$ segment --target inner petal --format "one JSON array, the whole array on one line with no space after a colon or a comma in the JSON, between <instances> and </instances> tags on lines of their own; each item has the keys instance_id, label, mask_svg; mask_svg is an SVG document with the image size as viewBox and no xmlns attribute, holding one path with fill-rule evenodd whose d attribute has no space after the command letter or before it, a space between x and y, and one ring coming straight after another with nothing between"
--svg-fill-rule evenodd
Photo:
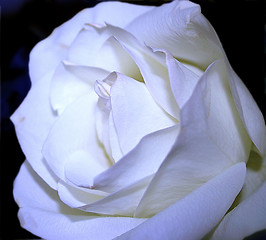
<instances>
[{"instance_id":1,"label":"inner petal","mask_svg":"<svg viewBox=\"0 0 266 240\"><path fill-rule=\"evenodd\" d=\"M99 163L99 162L94 158L98 156L93 156L87 151L82 150L78 150L73 153L69 156L69 160L66 162L65 167L65 172L66 178L76 185L78 186L91 188L90 187L93 185L93 181L94 177L105 170L105 167Z\"/></svg>"},{"instance_id":2,"label":"inner petal","mask_svg":"<svg viewBox=\"0 0 266 240\"><path fill-rule=\"evenodd\" d=\"M150 133L175 125L177 122L166 113L154 100L150 94L145 84L128 77L121 74L117 74L117 78L111 89L111 102L114 122L117 132L122 152L125 154L134 148L143 137Z\"/></svg>"}]
</instances>

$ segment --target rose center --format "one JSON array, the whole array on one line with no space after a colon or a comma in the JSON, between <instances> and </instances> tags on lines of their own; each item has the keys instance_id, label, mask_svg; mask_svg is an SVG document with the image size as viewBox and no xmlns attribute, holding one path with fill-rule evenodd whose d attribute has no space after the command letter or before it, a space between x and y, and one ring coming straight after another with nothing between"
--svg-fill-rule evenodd
<instances>
[{"instance_id":1,"label":"rose center","mask_svg":"<svg viewBox=\"0 0 266 240\"><path fill-rule=\"evenodd\" d=\"M104 99L109 99L110 95L110 92L111 86L107 83L101 80L96 80L95 87L95 91L99 97L106 98Z\"/></svg>"}]
</instances>

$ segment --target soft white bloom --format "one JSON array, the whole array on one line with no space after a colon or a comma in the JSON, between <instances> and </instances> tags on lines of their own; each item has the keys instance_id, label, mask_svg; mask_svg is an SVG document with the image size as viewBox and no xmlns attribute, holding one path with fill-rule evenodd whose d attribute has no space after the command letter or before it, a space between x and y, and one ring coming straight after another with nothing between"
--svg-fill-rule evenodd
<instances>
[{"instance_id":1,"label":"soft white bloom","mask_svg":"<svg viewBox=\"0 0 266 240\"><path fill-rule=\"evenodd\" d=\"M207 235L210 239L241 239L266 227L266 191L265 124L261 113L249 92L232 69L226 57L220 42L213 28L200 11L200 6L191 2L177 0L159 7L140 6L118 2L106 2L84 10L59 27L47 38L37 44L31 53L29 66L32 85L30 92L12 117L20 144L26 157L14 184L14 196L20 208L19 217L22 227L44 239L164 239L200 239Z\"/></svg>"}]
</instances>

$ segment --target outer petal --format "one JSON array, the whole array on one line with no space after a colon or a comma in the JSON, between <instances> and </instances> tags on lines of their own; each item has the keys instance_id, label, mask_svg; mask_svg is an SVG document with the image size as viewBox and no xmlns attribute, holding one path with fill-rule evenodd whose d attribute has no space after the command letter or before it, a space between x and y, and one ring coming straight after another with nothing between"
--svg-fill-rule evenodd
<instances>
[{"instance_id":1,"label":"outer petal","mask_svg":"<svg viewBox=\"0 0 266 240\"><path fill-rule=\"evenodd\" d=\"M228 213L219 225L211 239L238 239L240 240L258 231L266 229L266 207L265 203L266 195L266 182L259 188L259 189L230 212Z\"/></svg>"},{"instance_id":2,"label":"outer petal","mask_svg":"<svg viewBox=\"0 0 266 240\"><path fill-rule=\"evenodd\" d=\"M155 214L200 186L233 164L242 161L247 161L249 154L251 143L250 139L242 123L234 106L227 80L226 72L222 61L217 61L209 67L199 81L191 97L184 106L181 112L181 126L180 133L171 151L166 159L162 164L148 188L136 212L136 216L146 217ZM174 191L169 189L175 189Z\"/></svg>"},{"instance_id":3,"label":"outer petal","mask_svg":"<svg viewBox=\"0 0 266 240\"><path fill-rule=\"evenodd\" d=\"M139 39L144 42L149 46L168 50L175 57L186 62L189 62L204 69L215 60L223 57L223 50L219 40L214 30L210 24L200 11L200 6L189 1L181 1L177 0L167 4L165 4L146 13L140 16L130 23L125 29L134 34Z\"/></svg>"},{"instance_id":4,"label":"outer petal","mask_svg":"<svg viewBox=\"0 0 266 240\"><path fill-rule=\"evenodd\" d=\"M200 239L214 227L220 220L226 212L243 186L245 175L245 163L238 163L211 180L181 200L176 202L166 209L132 230L117 238L118 239L151 239L155 240L164 239Z\"/></svg>"},{"instance_id":5,"label":"outer petal","mask_svg":"<svg viewBox=\"0 0 266 240\"><path fill-rule=\"evenodd\" d=\"M262 114L257 105L255 101L246 87L230 66L227 61L227 66L229 74L230 86L235 103L240 116L253 142L262 155L264 151L264 132L265 122Z\"/></svg>"},{"instance_id":6,"label":"outer petal","mask_svg":"<svg viewBox=\"0 0 266 240\"><path fill-rule=\"evenodd\" d=\"M31 53L29 66L31 79L33 83L40 79L42 75L51 70L55 69L60 61L66 58L69 46L70 46L76 36L86 23L91 23L101 25L105 24L105 21L117 26L123 27L135 18L153 8L153 7L135 5L117 2L103 2L92 8L85 9L63 24L54 30L50 36L37 44Z\"/></svg>"},{"instance_id":7,"label":"outer petal","mask_svg":"<svg viewBox=\"0 0 266 240\"><path fill-rule=\"evenodd\" d=\"M52 77L52 73L48 72L42 79L32 86L27 96L23 102L20 106L11 117L12 122L14 123L18 139L20 143L22 149L27 159L34 169L52 188L56 189L57 185L57 178L51 170L43 158L41 151L44 142L49 132L52 125L56 119L56 116L52 110L49 102L49 98L50 82Z\"/></svg>"},{"instance_id":8,"label":"outer petal","mask_svg":"<svg viewBox=\"0 0 266 240\"><path fill-rule=\"evenodd\" d=\"M142 79L140 73L136 64L128 54L121 46L113 37L114 32L112 28L107 24L107 26L102 26L88 25L79 33L74 41L70 46L67 58L69 61L78 64L97 67L105 69L110 72L115 71L120 72L126 75L136 79Z\"/></svg>"},{"instance_id":9,"label":"outer petal","mask_svg":"<svg viewBox=\"0 0 266 240\"><path fill-rule=\"evenodd\" d=\"M20 207L18 216L22 227L26 229L34 234L46 239L70 240L75 239L96 239L94 240L103 239L112 239L133 228L142 223L146 219L141 219L122 217L104 217L86 213L79 210L75 210L68 207L60 201L56 192L49 188L32 169L26 161L22 166L14 184L14 196Z\"/></svg>"},{"instance_id":10,"label":"outer petal","mask_svg":"<svg viewBox=\"0 0 266 240\"><path fill-rule=\"evenodd\" d=\"M108 168L110 164L105 156L103 150L100 146L97 139L95 125L95 119L90 116L94 115L97 100L97 96L94 92L90 94L86 94L77 99L76 101L69 105L54 125L43 147L43 154L47 162L51 168L59 178L66 181L67 179L79 186L91 186L93 178L98 174Z\"/></svg>"},{"instance_id":11,"label":"outer petal","mask_svg":"<svg viewBox=\"0 0 266 240\"><path fill-rule=\"evenodd\" d=\"M258 189L266 180L266 153L265 151L263 156L260 156L258 152L253 149L251 150L247 165L247 174L244 187L234 203L233 207L237 206L239 204L246 199L251 195L258 190ZM265 130L265 142L264 144L266 145L266 127ZM265 150L266 146L264 146Z\"/></svg>"},{"instance_id":12,"label":"outer petal","mask_svg":"<svg viewBox=\"0 0 266 240\"><path fill-rule=\"evenodd\" d=\"M249 159L247 163L247 174L243 188L231 207L232 209L224 218L214 232L211 239L242 239L256 232L261 230L266 229L266 206L265 208L266 198L266 152L263 158L256 152L252 151L250 155ZM266 133L265 138L266 140Z\"/></svg>"}]
</instances>

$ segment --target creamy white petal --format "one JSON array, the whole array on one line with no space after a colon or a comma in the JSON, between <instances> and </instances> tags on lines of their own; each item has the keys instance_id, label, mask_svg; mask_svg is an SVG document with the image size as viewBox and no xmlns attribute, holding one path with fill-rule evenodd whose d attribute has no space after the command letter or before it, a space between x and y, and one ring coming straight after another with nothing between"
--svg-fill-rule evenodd
<instances>
[{"instance_id":1,"label":"creamy white petal","mask_svg":"<svg viewBox=\"0 0 266 240\"><path fill-rule=\"evenodd\" d=\"M103 149L101 149L95 144L96 140L92 140L89 138L95 138L95 134L91 136L88 130L89 136L85 137L85 136L81 137L81 135L76 135L75 137L83 138L88 139L88 147L81 144L78 146L74 146L77 148L71 153L67 156L65 164L62 166L65 170L65 177L77 186L88 187L92 186L93 181L94 177L104 171L109 165L108 160L103 158L102 154L98 156L96 153L99 153ZM94 151L93 147L99 148L99 149L95 150ZM69 147L69 143L65 147ZM83 131L87 133L84 128ZM64 157L63 153L61 157ZM73 137L71 140L73 141ZM92 153L89 151L93 151ZM71 143L74 145L76 144ZM74 135L71 136L74 137ZM78 133L80 132L75 132Z\"/></svg>"},{"instance_id":2,"label":"creamy white petal","mask_svg":"<svg viewBox=\"0 0 266 240\"><path fill-rule=\"evenodd\" d=\"M152 176L148 176L136 182L135 182L128 186L119 190L112 194L108 194L104 192L92 189L82 188L83 187L72 186L62 181L58 182L58 193L61 200L69 206L73 208L78 208L84 211L89 212L97 213L107 215L112 215L127 216L132 217L137 206L144 192L152 178Z\"/></svg>"},{"instance_id":3,"label":"creamy white petal","mask_svg":"<svg viewBox=\"0 0 266 240\"><path fill-rule=\"evenodd\" d=\"M56 189L57 185L57 177L53 173L49 167L44 160L41 151L42 147L52 125L56 119L56 116L51 107L49 101L49 97L50 83L52 75L52 72L49 72L41 79L35 84L31 88L27 96L24 100L20 106L11 117L11 119L15 126L17 136L21 147L27 159L33 168L52 188Z\"/></svg>"},{"instance_id":4,"label":"creamy white petal","mask_svg":"<svg viewBox=\"0 0 266 240\"><path fill-rule=\"evenodd\" d=\"M32 51L30 57L29 69L32 83L36 82L47 72L55 69L60 61L66 58L69 46L70 46L77 35L84 26L84 24L90 23L88 24L102 25L106 22L120 27L124 26L140 15L153 8L151 7L135 5L131 5L126 3L114 2L103 2L92 8L85 9L77 14L71 19L55 29L49 37L38 43Z\"/></svg>"},{"instance_id":5,"label":"creamy white petal","mask_svg":"<svg viewBox=\"0 0 266 240\"><path fill-rule=\"evenodd\" d=\"M168 70L165 63L164 55L158 51L153 51L151 48L145 47L140 44L135 40L134 44L139 47L133 46L133 44L129 44L125 41L121 40L121 44L129 54L134 60L138 66L143 77L145 83L150 92L151 95L160 106L168 113L177 120L179 121L179 107L175 100L172 92L168 74ZM120 36L116 37L120 40ZM127 37L130 37L129 33Z\"/></svg>"},{"instance_id":6,"label":"creamy white petal","mask_svg":"<svg viewBox=\"0 0 266 240\"><path fill-rule=\"evenodd\" d=\"M81 187L79 187L73 184L71 185L61 180L60 180L58 184L58 195L63 202L67 205L72 208L77 208L83 206L87 204L90 204L103 198L108 195L107 193L100 191L90 189Z\"/></svg>"},{"instance_id":7,"label":"creamy white petal","mask_svg":"<svg viewBox=\"0 0 266 240\"><path fill-rule=\"evenodd\" d=\"M228 61L226 60L227 67L229 74L229 80L230 86L235 103L240 116L247 130L247 131L256 147L257 147L261 154L264 152L264 132L265 122L262 114L255 101L250 93L246 87L231 67Z\"/></svg>"},{"instance_id":8,"label":"creamy white petal","mask_svg":"<svg viewBox=\"0 0 266 240\"><path fill-rule=\"evenodd\" d=\"M108 215L112 215L125 216L133 217L135 210L138 205L140 200L144 193L153 176L152 175L144 178L126 187L119 190L119 191L115 192L96 202L81 207L79 208L85 211Z\"/></svg>"},{"instance_id":9,"label":"creamy white petal","mask_svg":"<svg viewBox=\"0 0 266 240\"><path fill-rule=\"evenodd\" d=\"M197 83L200 78L199 76L189 69L184 65L174 58L168 53L166 51L166 63L168 67L169 76L171 88L173 94L179 106L179 108L182 108L189 99L190 98Z\"/></svg>"},{"instance_id":10,"label":"creamy white petal","mask_svg":"<svg viewBox=\"0 0 266 240\"><path fill-rule=\"evenodd\" d=\"M22 166L20 171L15 181L14 188L14 196L20 207L18 216L22 227L42 238L47 239L71 240L74 239L106 239L106 240L114 238L135 227L146 220L126 217L114 217L98 216L81 211L76 209L72 209L62 203L58 197L57 193L46 185L32 169L26 161Z\"/></svg>"},{"instance_id":11,"label":"creamy white petal","mask_svg":"<svg viewBox=\"0 0 266 240\"><path fill-rule=\"evenodd\" d=\"M103 31L104 27L97 27L93 25L89 25L87 24L77 35L73 42L69 48L68 54L67 56L67 60L76 64L90 66L96 66L96 59L103 43L111 36L109 32Z\"/></svg>"},{"instance_id":12,"label":"creamy white petal","mask_svg":"<svg viewBox=\"0 0 266 240\"><path fill-rule=\"evenodd\" d=\"M114 124L116 129L122 152L125 154L134 148L144 136L153 132L176 125L176 123L153 99L144 83L140 82L121 74L117 73L117 77L111 89L111 102Z\"/></svg>"},{"instance_id":13,"label":"creamy white petal","mask_svg":"<svg viewBox=\"0 0 266 240\"><path fill-rule=\"evenodd\" d=\"M139 81L143 80L140 72L137 65L133 60L131 57L125 50L117 40L115 37L111 37L106 41L104 43L97 53L96 60L96 66L101 67L109 71L116 71L135 79ZM108 27L107 28L108 30L112 30L112 28ZM110 34L112 34L112 31L110 31Z\"/></svg>"},{"instance_id":14,"label":"creamy white petal","mask_svg":"<svg viewBox=\"0 0 266 240\"><path fill-rule=\"evenodd\" d=\"M88 186L92 184L93 177L110 166L108 160L105 156L103 149L100 146L97 139L95 125L95 118L93 118L97 101L97 95L93 92L90 94L86 94L80 97L66 108L66 109L56 122L50 132L45 143L42 151L46 161L59 178L66 181L67 179L80 186Z\"/></svg>"},{"instance_id":15,"label":"creamy white petal","mask_svg":"<svg viewBox=\"0 0 266 240\"><path fill-rule=\"evenodd\" d=\"M101 174L96 177L94 183L94 188L97 189L109 192L114 192L135 182L139 180L155 173L167 155L171 148L179 132L179 125L175 125L175 126L152 133L144 137L136 147L115 164L107 170Z\"/></svg>"},{"instance_id":16,"label":"creamy white petal","mask_svg":"<svg viewBox=\"0 0 266 240\"><path fill-rule=\"evenodd\" d=\"M181 1L177 0L153 9L145 14L140 16L130 23L126 28L129 32L133 33L136 37L149 46L168 50L175 57L186 62L199 66L203 69L207 68L209 64L215 60L223 57L223 50L219 40L213 28L205 17L201 13L200 6L189 1Z\"/></svg>"},{"instance_id":17,"label":"creamy white petal","mask_svg":"<svg viewBox=\"0 0 266 240\"><path fill-rule=\"evenodd\" d=\"M141 217L146 217L154 214L172 204L203 184L233 164L242 161L247 161L251 144L250 140L238 115L231 97L226 75L223 71L223 61L215 61L206 71L198 83L191 97L184 106L181 112L181 127L179 136L167 158L160 167L145 194L136 212L136 216Z\"/></svg>"},{"instance_id":18,"label":"creamy white petal","mask_svg":"<svg viewBox=\"0 0 266 240\"><path fill-rule=\"evenodd\" d=\"M239 204L239 205L226 215L215 231L211 239L233 239L240 240L258 231L266 229L266 207L265 203L266 195L266 182L264 182L262 186L254 193L248 198Z\"/></svg>"},{"instance_id":19,"label":"creamy white petal","mask_svg":"<svg viewBox=\"0 0 266 240\"><path fill-rule=\"evenodd\" d=\"M262 156L257 152L253 150L251 150L249 158L247 164L247 174L246 178L245 183L241 192L234 203L233 207L237 206L239 204L246 199L255 192L256 192L259 187L266 181L266 153ZM266 128L265 130L265 144L266 146ZM265 146L264 146L265 150L266 148Z\"/></svg>"},{"instance_id":20,"label":"creamy white petal","mask_svg":"<svg viewBox=\"0 0 266 240\"><path fill-rule=\"evenodd\" d=\"M256 151L251 151L249 159L247 163L247 173L244 185L240 193L236 199L231 207L232 210L226 215L214 232L211 239L242 239L256 232L261 230L266 229L266 209L265 205L266 197L266 153L262 158ZM266 139L266 133L265 136Z\"/></svg>"},{"instance_id":21,"label":"creamy white petal","mask_svg":"<svg viewBox=\"0 0 266 240\"><path fill-rule=\"evenodd\" d=\"M103 24L107 22L113 25L123 28L137 17L154 8L153 6L147 6L131 4L123 2L109 1L111 2L102 2L97 5L93 8L91 8L92 17L91 21L87 20L87 23Z\"/></svg>"},{"instance_id":22,"label":"creamy white petal","mask_svg":"<svg viewBox=\"0 0 266 240\"><path fill-rule=\"evenodd\" d=\"M165 61L165 55L158 51L156 52L144 44L139 42L133 35L126 31L120 28L108 24L103 30L114 36L106 43L109 50L107 51L112 51L115 49L119 49L119 51L123 52L120 48L121 45L128 54L123 53L125 59L128 59L125 61L132 61L128 58L127 54L133 59L135 63L127 66L123 63L121 66L108 60L106 63L107 64L118 67L122 73L129 73L125 74L140 81L144 80L151 94L155 100L164 110L177 119L179 119L179 109L171 90L167 69ZM121 58L117 57L117 63L121 63ZM139 69L139 70L136 70L135 62ZM139 76L139 71L142 76L143 77ZM109 59L110 57L106 58Z\"/></svg>"},{"instance_id":23,"label":"creamy white petal","mask_svg":"<svg viewBox=\"0 0 266 240\"><path fill-rule=\"evenodd\" d=\"M109 136L111 152L112 157L115 162L119 161L124 155L122 152L120 144L118 137L118 135L115 126L113 118L113 113L111 110L109 118Z\"/></svg>"},{"instance_id":24,"label":"creamy white petal","mask_svg":"<svg viewBox=\"0 0 266 240\"><path fill-rule=\"evenodd\" d=\"M59 64L53 76L50 89L50 98L51 104L54 110L59 114L61 114L69 104L76 100L79 97L86 93L90 94L94 92L94 83L97 79L101 79L106 77L110 73L102 69L93 67L78 65L63 61Z\"/></svg>"},{"instance_id":25,"label":"creamy white petal","mask_svg":"<svg viewBox=\"0 0 266 240\"><path fill-rule=\"evenodd\" d=\"M114 71L105 78L106 79L100 80L95 81L95 91L99 97L96 108L95 116L97 137L103 146L106 153L111 162L113 163L118 160L113 158L113 151L121 150L119 145L117 134L114 125L112 117L112 113L110 95L110 91L113 84L116 81L117 75ZM116 149L112 150L113 144Z\"/></svg>"},{"instance_id":26,"label":"creamy white petal","mask_svg":"<svg viewBox=\"0 0 266 240\"><path fill-rule=\"evenodd\" d=\"M138 68L136 64L115 38L113 37L114 33L113 29L107 24L107 26L99 27L91 25L87 25L77 36L70 48L68 54L68 60L77 64L97 67L102 68L110 72L115 71L120 72L124 74L133 78L141 80L142 78Z\"/></svg>"},{"instance_id":27,"label":"creamy white petal","mask_svg":"<svg viewBox=\"0 0 266 240\"><path fill-rule=\"evenodd\" d=\"M201 239L217 224L226 212L243 186L245 175L245 163L238 163L223 172L182 199L174 203L166 209L132 230L124 234L116 239L152 239L156 240L163 239Z\"/></svg>"}]
</instances>

